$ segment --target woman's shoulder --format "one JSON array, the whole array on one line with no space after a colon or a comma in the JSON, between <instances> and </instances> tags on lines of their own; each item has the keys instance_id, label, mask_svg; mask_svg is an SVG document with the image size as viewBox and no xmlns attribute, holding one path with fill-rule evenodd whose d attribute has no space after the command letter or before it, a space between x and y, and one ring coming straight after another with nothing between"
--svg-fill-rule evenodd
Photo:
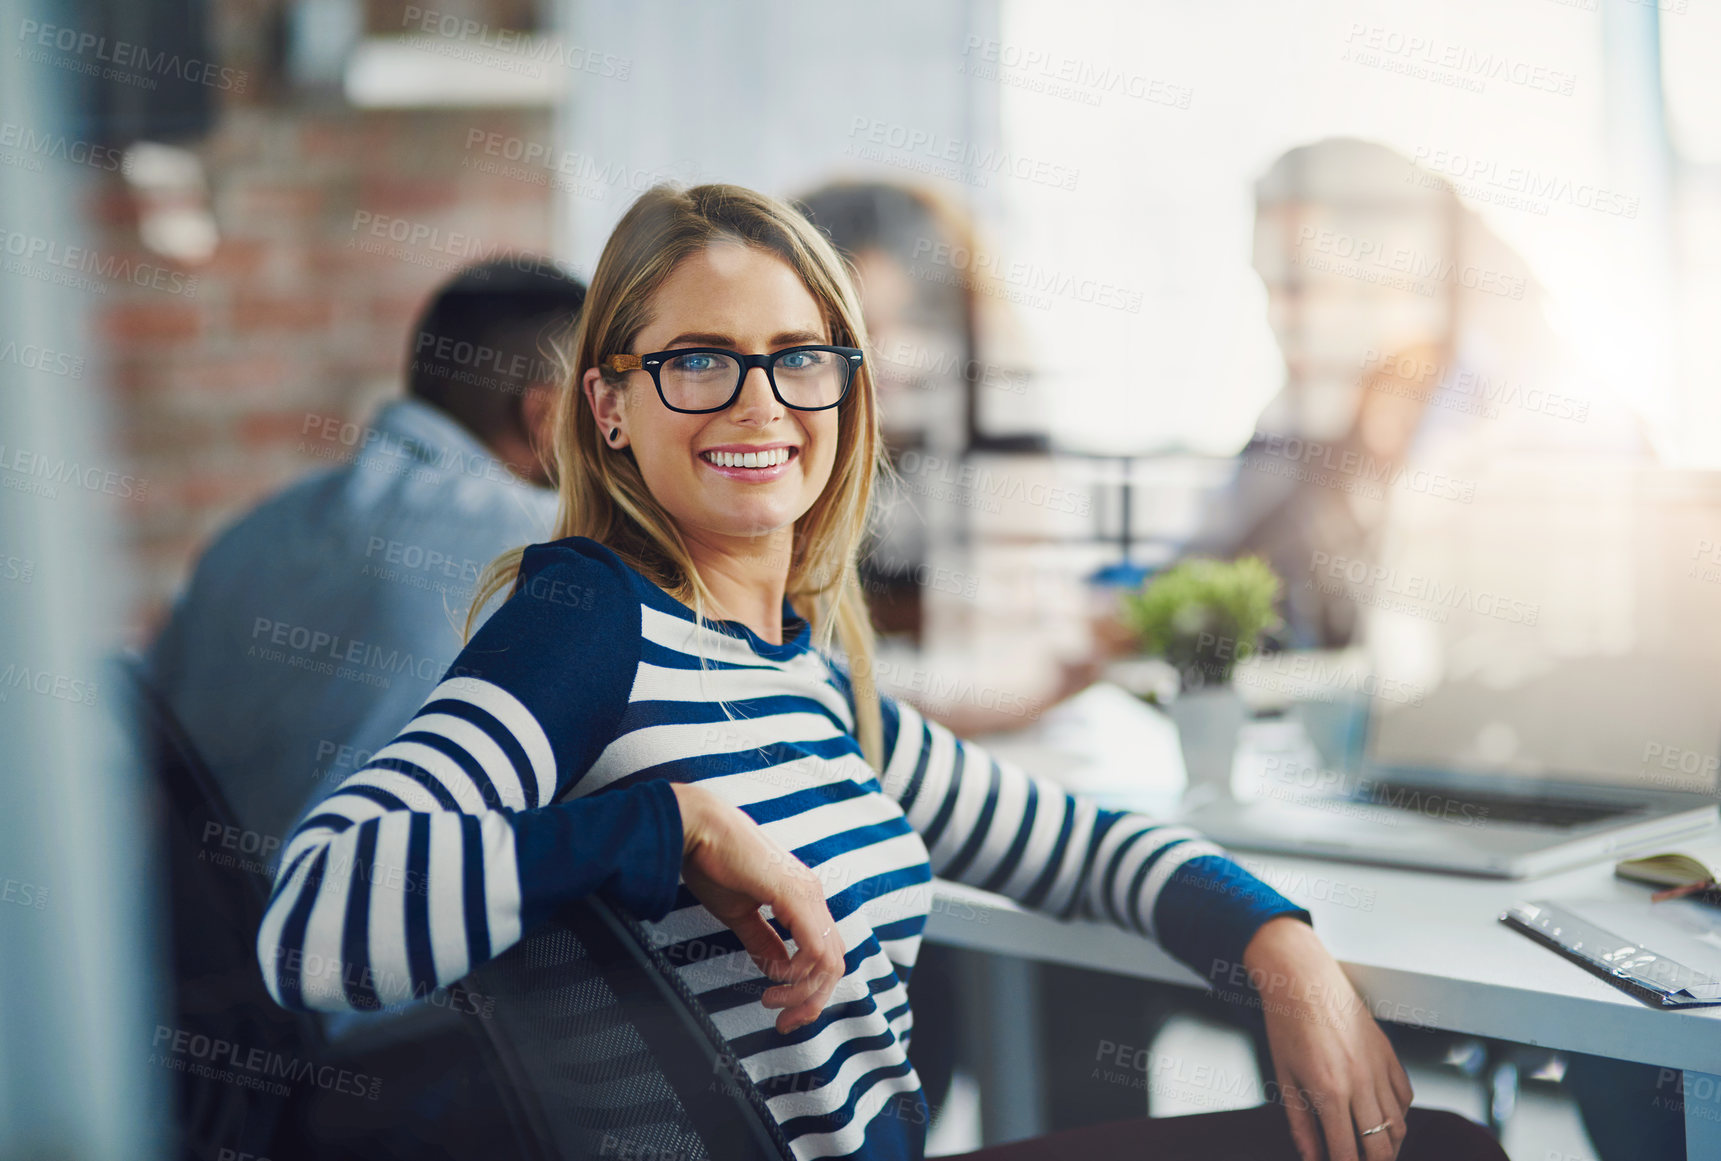
<instances>
[{"instance_id":1,"label":"woman's shoulder","mask_svg":"<svg viewBox=\"0 0 1721 1161\"><path fill-rule=\"evenodd\" d=\"M638 597L643 578L614 551L600 542L584 536L569 536L557 540L526 545L522 553L514 592L555 600L554 594L569 590L576 604L583 603L588 610L601 597Z\"/></svg>"},{"instance_id":2,"label":"woman's shoulder","mask_svg":"<svg viewBox=\"0 0 1721 1161\"><path fill-rule=\"evenodd\" d=\"M693 613L647 577L617 551L599 541L585 536L571 536L552 541L527 545L522 553L516 581L509 594L514 597L524 596L570 606L589 613L595 610L621 617L637 625L644 606L688 620Z\"/></svg>"}]
</instances>

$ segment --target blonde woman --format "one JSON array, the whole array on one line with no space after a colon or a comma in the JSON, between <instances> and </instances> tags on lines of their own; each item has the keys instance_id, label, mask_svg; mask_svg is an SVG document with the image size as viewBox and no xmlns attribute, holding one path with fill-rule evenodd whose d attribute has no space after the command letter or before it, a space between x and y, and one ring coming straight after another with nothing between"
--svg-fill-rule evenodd
<instances>
[{"instance_id":1,"label":"blonde woman","mask_svg":"<svg viewBox=\"0 0 1721 1161\"><path fill-rule=\"evenodd\" d=\"M1189 831L1098 807L999 761L873 688L870 635L854 573L881 442L865 337L848 268L824 238L787 204L736 186L651 189L625 215L602 253L572 345L572 368L554 425L560 537L499 558L480 589L467 630L490 594L509 591L402 733L302 821L286 847L257 947L269 990L285 1006L333 1010L401 1004L497 955L560 903L598 890L648 923L711 1014L801 1157L919 1158L928 1117L906 1050L912 1018L906 993L936 874L976 885L1059 915L1104 918L1159 942L1206 976L1243 971L1260 981L1283 1101L1249 1112L1127 1124L1115 1140L1061 1134L1039 1142L1063 1157L1128 1142L1128 1155L1167 1157L1182 1133L1199 1156L1282 1156L1390 1159L1406 1138L1451 1158L1468 1122L1409 1108L1412 1091L1386 1040L1298 909Z\"/></svg>"}]
</instances>

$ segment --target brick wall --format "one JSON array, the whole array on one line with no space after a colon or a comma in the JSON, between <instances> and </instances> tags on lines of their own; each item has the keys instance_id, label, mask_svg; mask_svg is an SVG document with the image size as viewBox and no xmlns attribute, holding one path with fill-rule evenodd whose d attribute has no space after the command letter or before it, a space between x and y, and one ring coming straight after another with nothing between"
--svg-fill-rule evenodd
<instances>
[{"instance_id":1,"label":"brick wall","mask_svg":"<svg viewBox=\"0 0 1721 1161\"><path fill-rule=\"evenodd\" d=\"M91 212L91 244L108 253L196 275L195 289L114 283L96 306L96 332L115 387L115 435L135 474L149 482L146 497L123 514L137 572L128 636L137 645L151 638L201 549L221 527L271 492L326 462L298 450L308 416L364 419L382 399L401 394L408 326L430 290L454 268L501 248L548 252L553 204L547 187L466 168L468 134L477 130L549 142L550 112L534 109L361 112L324 100L314 109L263 93L229 100L214 133L192 147L205 165L219 244L206 265L176 267L141 246L137 202L117 175L104 188ZM383 245L396 218L419 229L421 240L386 253L364 252L359 244Z\"/></svg>"}]
</instances>

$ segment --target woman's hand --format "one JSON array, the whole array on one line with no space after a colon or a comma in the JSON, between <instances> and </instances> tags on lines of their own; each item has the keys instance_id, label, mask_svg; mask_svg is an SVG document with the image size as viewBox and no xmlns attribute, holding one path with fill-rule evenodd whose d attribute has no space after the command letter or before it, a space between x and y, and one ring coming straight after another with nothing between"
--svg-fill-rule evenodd
<instances>
[{"instance_id":1,"label":"woman's hand","mask_svg":"<svg viewBox=\"0 0 1721 1161\"><path fill-rule=\"evenodd\" d=\"M783 1008L776 1021L777 1030L785 1034L816 1020L845 972L844 945L826 904L822 884L817 876L790 852L769 838L748 815L695 784L674 783L684 830L683 878L698 900L737 935L759 969L780 984L763 992L762 1002L766 1008ZM791 956L783 940L760 912L760 906L769 904L775 918L787 926L798 950Z\"/></svg>"},{"instance_id":2,"label":"woman's hand","mask_svg":"<svg viewBox=\"0 0 1721 1161\"><path fill-rule=\"evenodd\" d=\"M1244 964L1262 999L1270 1048L1293 1139L1303 1161L1389 1161L1396 1156L1405 1134L1405 1115L1413 1096L1409 1080L1386 1037L1338 965L1307 923L1282 915L1266 922L1256 933L1244 953ZM1384 1123L1387 1128L1363 1137L1362 1133Z\"/></svg>"}]
</instances>

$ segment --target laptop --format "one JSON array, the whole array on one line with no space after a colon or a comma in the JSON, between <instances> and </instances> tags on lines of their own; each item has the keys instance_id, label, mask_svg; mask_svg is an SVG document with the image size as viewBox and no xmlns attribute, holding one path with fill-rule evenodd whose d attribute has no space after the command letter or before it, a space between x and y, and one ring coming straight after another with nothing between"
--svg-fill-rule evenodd
<instances>
[{"instance_id":1,"label":"laptop","mask_svg":"<svg viewBox=\"0 0 1721 1161\"><path fill-rule=\"evenodd\" d=\"M1397 510L1379 560L1336 570L1361 612L1363 643L1346 666L1287 653L1257 658L1236 676L1239 691L1290 690L1293 713L1314 727L1339 721L1338 742L1242 758L1251 777L1183 813L1184 821L1226 846L1506 878L1534 876L1658 844L1715 824L1721 745L1721 473L1590 466L1491 473L1468 506L1447 499ZM1324 560L1304 579L1331 584L1331 564Z\"/></svg>"}]
</instances>

